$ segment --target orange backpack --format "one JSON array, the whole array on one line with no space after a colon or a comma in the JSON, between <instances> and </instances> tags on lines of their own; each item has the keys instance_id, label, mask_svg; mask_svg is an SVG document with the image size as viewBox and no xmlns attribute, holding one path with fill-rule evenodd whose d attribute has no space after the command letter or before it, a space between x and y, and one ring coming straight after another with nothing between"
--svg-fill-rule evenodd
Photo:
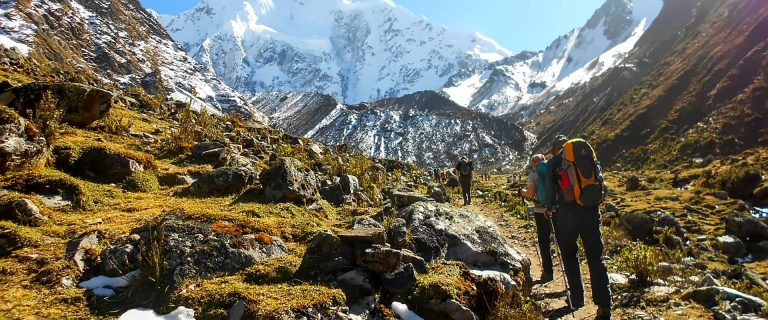
<instances>
[{"instance_id":1,"label":"orange backpack","mask_svg":"<svg viewBox=\"0 0 768 320\"><path fill-rule=\"evenodd\" d=\"M598 161L594 150L588 142L582 139L573 139L568 141L563 145L562 156L562 164L558 171L562 193L566 202L575 202L582 206L593 206L598 205L603 202L605 194L602 170Z\"/></svg>"}]
</instances>

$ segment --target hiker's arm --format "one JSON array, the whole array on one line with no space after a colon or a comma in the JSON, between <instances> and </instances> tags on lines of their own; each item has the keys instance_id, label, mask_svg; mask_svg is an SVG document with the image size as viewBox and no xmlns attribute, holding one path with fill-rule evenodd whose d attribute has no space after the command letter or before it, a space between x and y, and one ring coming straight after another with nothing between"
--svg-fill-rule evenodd
<instances>
[{"instance_id":1,"label":"hiker's arm","mask_svg":"<svg viewBox=\"0 0 768 320\"><path fill-rule=\"evenodd\" d=\"M520 194L524 197L529 199L533 199L536 195L536 188L535 184L530 183L527 185L527 189L522 189Z\"/></svg>"}]
</instances>

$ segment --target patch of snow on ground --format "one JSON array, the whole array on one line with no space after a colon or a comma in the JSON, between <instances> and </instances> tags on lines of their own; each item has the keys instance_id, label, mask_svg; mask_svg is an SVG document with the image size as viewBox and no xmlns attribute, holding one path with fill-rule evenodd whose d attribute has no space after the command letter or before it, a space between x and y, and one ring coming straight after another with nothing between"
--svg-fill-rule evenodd
<instances>
[{"instance_id":1,"label":"patch of snow on ground","mask_svg":"<svg viewBox=\"0 0 768 320\"><path fill-rule=\"evenodd\" d=\"M148 309L133 309L126 312L119 317L118 320L195 320L194 315L195 314L194 310L181 306L169 314L163 316L159 315L152 310Z\"/></svg>"},{"instance_id":2,"label":"patch of snow on ground","mask_svg":"<svg viewBox=\"0 0 768 320\"><path fill-rule=\"evenodd\" d=\"M399 302L393 302L391 306L392 310L403 320L425 320L412 311L409 310L407 305L404 304Z\"/></svg>"},{"instance_id":3,"label":"patch of snow on ground","mask_svg":"<svg viewBox=\"0 0 768 320\"><path fill-rule=\"evenodd\" d=\"M80 283L79 287L93 290L94 295L107 297L113 295L115 292L111 289L118 288L128 287L134 280L141 276L141 270L136 270L120 277L114 277L98 276L86 281Z\"/></svg>"}]
</instances>

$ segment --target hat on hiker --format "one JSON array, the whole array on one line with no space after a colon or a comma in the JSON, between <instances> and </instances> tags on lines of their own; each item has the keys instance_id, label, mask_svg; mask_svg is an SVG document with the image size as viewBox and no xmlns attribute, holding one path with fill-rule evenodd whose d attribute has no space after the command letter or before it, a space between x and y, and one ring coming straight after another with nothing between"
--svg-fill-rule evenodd
<instances>
[{"instance_id":1,"label":"hat on hiker","mask_svg":"<svg viewBox=\"0 0 768 320\"><path fill-rule=\"evenodd\" d=\"M551 149L554 152L556 148L559 148L563 146L569 139L564 135L560 135L556 136L553 142Z\"/></svg>"}]
</instances>

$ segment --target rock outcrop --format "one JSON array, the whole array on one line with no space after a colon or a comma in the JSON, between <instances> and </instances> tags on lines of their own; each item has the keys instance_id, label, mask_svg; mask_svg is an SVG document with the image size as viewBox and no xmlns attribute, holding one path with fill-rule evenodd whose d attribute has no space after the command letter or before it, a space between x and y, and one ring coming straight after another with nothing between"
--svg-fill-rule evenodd
<instances>
[{"instance_id":1,"label":"rock outcrop","mask_svg":"<svg viewBox=\"0 0 768 320\"><path fill-rule=\"evenodd\" d=\"M21 115L35 115L37 107L43 99L45 93L50 93L56 103L56 107L63 112L63 122L76 126L84 127L104 117L111 108L115 99L115 93L106 90L86 85L74 83L58 83L36 82L14 87L0 94L0 105L6 105L14 109Z\"/></svg>"},{"instance_id":2,"label":"rock outcrop","mask_svg":"<svg viewBox=\"0 0 768 320\"><path fill-rule=\"evenodd\" d=\"M20 116L14 111L6 107L0 106L0 174L4 174L11 171L17 171L26 168L34 168L43 166L47 157L47 144L45 139L41 136L30 122Z\"/></svg>"}]
</instances>

